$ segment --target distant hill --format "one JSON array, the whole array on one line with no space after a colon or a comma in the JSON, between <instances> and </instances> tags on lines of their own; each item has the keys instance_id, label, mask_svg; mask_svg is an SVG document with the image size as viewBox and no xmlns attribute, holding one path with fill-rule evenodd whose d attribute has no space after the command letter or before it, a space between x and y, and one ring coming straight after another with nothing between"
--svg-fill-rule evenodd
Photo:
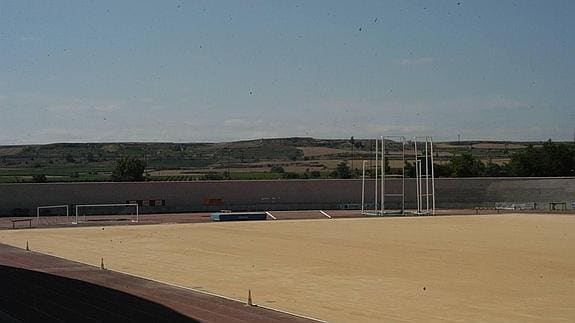
<instances>
[{"instance_id":1,"label":"distant hill","mask_svg":"<svg viewBox=\"0 0 575 323\"><path fill-rule=\"evenodd\" d=\"M231 178L248 179L280 178L286 176L271 171L275 165L275 170L282 168L283 172L319 174L320 178L335 168L338 162L347 161L352 170L361 167L361 159L373 159L373 141L362 139L355 139L352 144L351 139L319 139L304 137L293 137L214 143L139 143L135 142L117 143L61 143L41 145L22 145L0 146L0 182L25 182L32 181L34 175L46 175L48 181L107 181L117 159L126 156L134 156L147 161L147 175L150 180L180 180L217 179L224 173ZM440 163L454 154L467 151L483 160L503 162L509 159L509 154L516 150L525 148L529 143L523 142L468 141L464 142L443 142L435 143L435 160ZM388 144L390 152L397 151L402 147L398 142ZM390 167L400 167L397 162Z\"/></svg>"}]
</instances>

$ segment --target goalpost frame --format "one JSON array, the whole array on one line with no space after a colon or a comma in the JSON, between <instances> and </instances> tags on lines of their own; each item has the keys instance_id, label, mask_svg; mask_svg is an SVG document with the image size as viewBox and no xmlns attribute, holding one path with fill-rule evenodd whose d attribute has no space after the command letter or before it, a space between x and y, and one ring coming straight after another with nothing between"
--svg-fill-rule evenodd
<instances>
[{"instance_id":1,"label":"goalpost frame","mask_svg":"<svg viewBox=\"0 0 575 323\"><path fill-rule=\"evenodd\" d=\"M435 214L435 177L434 173L433 138L430 136L413 136L415 156L417 196L417 214ZM418 141L424 145L421 154L419 154L417 145ZM424 159L423 163L420 158Z\"/></svg>"},{"instance_id":2,"label":"goalpost frame","mask_svg":"<svg viewBox=\"0 0 575 323\"><path fill-rule=\"evenodd\" d=\"M378 146L378 139L375 140L375 166L374 209L373 213L365 212L365 160L364 162L362 176L362 215L407 214L425 215L428 214L435 215L435 184L433 138L430 136L416 136L412 137L412 141L407 141L405 136L381 136L381 158L379 159L380 150ZM413 212L408 212L405 208L405 204L406 174L405 170L406 160L406 150L408 146L413 146L413 157L415 172L416 201L417 209ZM401 149L402 173L398 175L387 174L385 167L387 161L391 159L391 154L387 154L387 144L398 139L401 144ZM386 189L386 183L387 177L397 177L401 178L401 193L388 193ZM394 197L401 197L401 210L395 211L385 209L385 196ZM380 187L381 201L381 209L378 200L378 182L381 181ZM381 178L378 178L378 170L379 166L378 159L381 161Z\"/></svg>"},{"instance_id":3,"label":"goalpost frame","mask_svg":"<svg viewBox=\"0 0 575 323\"><path fill-rule=\"evenodd\" d=\"M37 209L37 215L36 213L37 220L37 224L39 224L40 220L40 210L42 209L61 208L65 208L66 210L66 220L68 223L69 215L69 206L67 205L51 205L49 206L38 206Z\"/></svg>"},{"instance_id":4,"label":"goalpost frame","mask_svg":"<svg viewBox=\"0 0 575 323\"><path fill-rule=\"evenodd\" d=\"M382 215L388 212L393 214L397 213L401 214L405 214L405 174L406 152L406 137L401 135L389 135L385 136L381 136L382 148L381 166L382 170L381 183L381 207L380 212ZM387 149L390 142L397 142L401 144L401 158L395 158L395 160L401 160L401 174L396 175L387 173L385 168L389 161L392 160L392 154L387 154ZM387 178L401 178L401 192L389 193L386 189ZM390 197L401 197L401 206L399 210L386 210L385 205L385 196Z\"/></svg>"},{"instance_id":5,"label":"goalpost frame","mask_svg":"<svg viewBox=\"0 0 575 323\"><path fill-rule=\"evenodd\" d=\"M115 207L122 206L126 207L127 206L135 206L136 214L136 221L132 220L132 222L139 222L139 205L135 203L118 203L116 204L90 204L76 205L75 208L75 222L72 223L74 224L78 224L79 222L79 208L84 207ZM85 219L85 214L84 216L84 221Z\"/></svg>"}]
</instances>

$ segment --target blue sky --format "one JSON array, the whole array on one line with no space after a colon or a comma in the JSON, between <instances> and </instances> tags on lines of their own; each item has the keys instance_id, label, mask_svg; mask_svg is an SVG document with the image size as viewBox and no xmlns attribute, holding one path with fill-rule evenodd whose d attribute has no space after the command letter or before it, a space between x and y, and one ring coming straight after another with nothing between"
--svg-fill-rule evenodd
<instances>
[{"instance_id":1,"label":"blue sky","mask_svg":"<svg viewBox=\"0 0 575 323\"><path fill-rule=\"evenodd\" d=\"M291 136L309 136L321 138L369 138L384 135L432 135L437 140L476 139L511 140L572 140L575 129L575 2L571 1L146 1L0 1L0 144L132 141L219 141Z\"/></svg>"}]
</instances>

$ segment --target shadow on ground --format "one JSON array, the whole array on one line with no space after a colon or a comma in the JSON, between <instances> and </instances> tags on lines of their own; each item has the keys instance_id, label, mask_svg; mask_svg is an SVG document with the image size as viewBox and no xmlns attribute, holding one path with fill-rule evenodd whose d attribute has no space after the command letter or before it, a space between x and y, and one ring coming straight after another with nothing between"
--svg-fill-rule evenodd
<instances>
[{"instance_id":1,"label":"shadow on ground","mask_svg":"<svg viewBox=\"0 0 575 323\"><path fill-rule=\"evenodd\" d=\"M0 320L11 322L161 322L199 322L164 306L139 297L108 288L77 280L28 270L0 265Z\"/></svg>"}]
</instances>

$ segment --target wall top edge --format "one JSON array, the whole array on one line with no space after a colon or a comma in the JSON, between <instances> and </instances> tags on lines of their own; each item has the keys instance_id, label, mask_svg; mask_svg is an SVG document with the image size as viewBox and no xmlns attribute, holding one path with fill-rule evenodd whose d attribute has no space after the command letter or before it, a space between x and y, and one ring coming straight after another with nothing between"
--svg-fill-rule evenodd
<instances>
[{"instance_id":1,"label":"wall top edge","mask_svg":"<svg viewBox=\"0 0 575 323\"><path fill-rule=\"evenodd\" d=\"M192 183L196 184L211 183L249 183L253 182L258 183L280 183L289 182L293 183L298 182L329 182L342 181L347 182L361 181L361 179L288 179L282 180L223 180L201 181L172 181L128 182L63 182L41 183L0 183L0 186L14 186L61 185L91 185L114 184L127 184L150 185L162 184L183 185ZM499 180L503 181L548 180L575 180L575 177L468 177L464 178L436 178L436 180L443 181L452 181L483 180L488 181ZM373 180L373 178L366 178L366 180ZM405 178L408 180L413 180L413 178ZM392 180L399 180L397 179L389 179Z\"/></svg>"}]
</instances>

